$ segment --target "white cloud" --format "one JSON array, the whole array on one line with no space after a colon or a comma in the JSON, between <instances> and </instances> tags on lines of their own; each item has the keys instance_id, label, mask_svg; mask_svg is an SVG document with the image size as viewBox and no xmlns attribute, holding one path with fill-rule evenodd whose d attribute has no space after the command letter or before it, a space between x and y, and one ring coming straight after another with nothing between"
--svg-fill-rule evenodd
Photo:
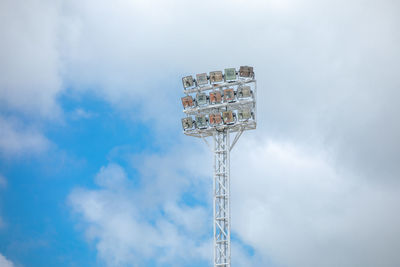
<instances>
[{"instance_id":1,"label":"white cloud","mask_svg":"<svg viewBox=\"0 0 400 267\"><path fill-rule=\"evenodd\" d=\"M400 264L400 258L397 252L400 248L400 235L397 229L400 222L400 216L397 211L400 206L400 188L397 182L389 186L363 181L351 174L337 171L324 153L291 144L262 139L255 140L248 139L241 142L232 156L232 207L233 229L244 241L252 246L265 259L269 259L281 266L396 266Z\"/></svg>"},{"instance_id":2,"label":"white cloud","mask_svg":"<svg viewBox=\"0 0 400 267\"><path fill-rule=\"evenodd\" d=\"M244 64L254 64L259 85L259 129L266 134L299 142L318 140L317 145L325 144L337 158L339 167L353 168L371 177L381 176L384 171L389 172L384 175L391 179L399 170L395 160L386 159L399 157L400 143L396 137L400 132L395 114L399 114L398 95L397 63L400 59L400 50L397 45L400 35L397 30L400 20L394 11L399 8L398 3L391 1L382 1L378 4L374 1L315 1L311 0L293 1L203 1L200 7L197 3L178 0L168 1L115 1L112 6L106 1L71 1L63 6L63 36L65 40L62 46L65 68L63 73L66 83L78 91L90 91L111 103L118 109L133 110L132 117L136 120L146 120L152 125L162 125L156 132L166 133L179 126L178 118L180 113L179 97L181 93L180 76L205 71ZM220 16L220 10L224 10L229 16ZM219 42L209 40L224 40Z\"/></svg>"},{"instance_id":3,"label":"white cloud","mask_svg":"<svg viewBox=\"0 0 400 267\"><path fill-rule=\"evenodd\" d=\"M315 1L206 1L201 4L179 1L117 1L111 10L107 2L75 2L68 6L69 31L66 68L67 81L81 90L90 89L119 108L133 107L142 111L133 114L145 119L154 118L156 123L164 123L163 134L178 125L179 112L180 76L245 64L255 65L258 82L258 107L259 129L254 133L244 135L234 153L247 155L244 159L232 156L233 230L248 244L254 248L256 256L242 255L237 263L250 267L256 261L270 262L286 266L396 266L400 263L397 254L399 236L395 226L399 224L398 209L399 143L400 128L397 119L399 112L397 66L400 59L400 50L397 44L400 39L398 9L398 3L391 1ZM188 190L187 180L173 172L177 160L183 168L193 170L211 163L204 163L204 153L195 160L183 157L186 153L165 158L156 155L141 161L139 174L143 177L160 176L157 184L151 179L141 181L146 185L137 194L152 207L167 199L176 203L183 191ZM173 209L163 205L171 220L186 208ZM240 159L249 167L246 171L238 166ZM108 13L108 21L104 24L102 14ZM211 174L211 169L203 169L205 175ZM171 184L170 177L181 177ZM219 16L222 8L228 16ZM204 185L198 185L202 192L206 192Z\"/></svg>"},{"instance_id":4,"label":"white cloud","mask_svg":"<svg viewBox=\"0 0 400 267\"><path fill-rule=\"evenodd\" d=\"M178 195L166 197L165 192L170 195L169 187L165 187L165 179L168 179L171 187L182 188L178 181L184 177L174 176L169 176L170 169L164 169L169 160L168 158L163 158L156 164L145 159L141 164L145 164L138 169L143 173L148 173L142 177L143 186L139 189L134 187L133 181L128 178L125 172L119 165L111 164L101 169L95 180L101 188L92 190L84 189L76 189L69 195L69 202L73 210L80 217L86 235L89 241L96 243L98 255L109 266L143 266L152 261L158 264L174 264L174 266L187 266L192 260L208 260L211 249L210 236L207 232L210 216L202 206L188 206L180 202L182 190L178 190ZM166 173L160 176L159 171ZM192 183L187 182L185 187ZM151 164L151 169L146 168Z\"/></svg>"},{"instance_id":5,"label":"white cloud","mask_svg":"<svg viewBox=\"0 0 400 267\"><path fill-rule=\"evenodd\" d=\"M62 112L57 102L57 98L62 90L60 54L58 46L60 36L59 27L59 9L56 1L40 1L30 0L22 2L5 0L0 2L0 32L1 38L0 51L0 154L7 157L19 156L43 151L50 145L39 126L43 119L53 121L61 117ZM13 114L13 118L2 116L1 114Z\"/></svg>"},{"instance_id":6,"label":"white cloud","mask_svg":"<svg viewBox=\"0 0 400 267\"><path fill-rule=\"evenodd\" d=\"M0 45L0 97L1 111L6 109L26 114L24 115L52 118L59 116L60 110L56 101L56 97L61 92L60 64L59 60L60 56L59 52L57 48L59 39L58 22L59 16L56 1L36 1L30 0L22 2L5 0L0 2L0 32L2 36L2 41Z\"/></svg>"},{"instance_id":7,"label":"white cloud","mask_svg":"<svg viewBox=\"0 0 400 267\"><path fill-rule=\"evenodd\" d=\"M11 261L7 260L1 253L0 255L0 266L3 267L13 267L14 265Z\"/></svg>"},{"instance_id":8,"label":"white cloud","mask_svg":"<svg viewBox=\"0 0 400 267\"><path fill-rule=\"evenodd\" d=\"M25 155L33 153L39 153L44 151L49 148L50 142L43 136L41 132L34 127L27 127L17 119L13 118L7 118L0 116L0 153L7 157L12 156L16 156Z\"/></svg>"},{"instance_id":9,"label":"white cloud","mask_svg":"<svg viewBox=\"0 0 400 267\"><path fill-rule=\"evenodd\" d=\"M247 252L240 242L233 240L232 259L236 266L250 266L257 264L264 266L397 266L400 262L397 252L399 248L397 226L400 222L398 212L400 191L397 183L389 187L385 184L377 186L373 181L363 181L354 174L336 170L334 163L327 154L312 147L301 146L246 134L233 152L231 161L232 167L232 231L254 252ZM147 260L159 255L159 264L173 262L184 267L189 261L202 259L209 262L211 257L211 241L206 238L211 236L211 209L206 209L202 206L188 206L182 203L182 197L188 193L198 200L207 202L210 207L211 195L211 162L203 163L212 156L193 147L183 152L190 157L182 158L182 150L162 156L151 156L139 155L132 157L133 166L138 170L140 181L131 181L120 166L112 164L102 168L95 179L100 189L77 189L68 197L74 212L80 216L79 222L90 241L96 243L99 256L110 266L129 264L144 265ZM194 250L194 254L186 253Z\"/></svg>"},{"instance_id":10,"label":"white cloud","mask_svg":"<svg viewBox=\"0 0 400 267\"><path fill-rule=\"evenodd\" d=\"M115 189L122 188L126 182L127 180L126 174L122 168L118 165L114 164L111 164L106 167L102 167L100 171L96 177L95 178L96 184L103 187L108 188Z\"/></svg>"},{"instance_id":11,"label":"white cloud","mask_svg":"<svg viewBox=\"0 0 400 267\"><path fill-rule=\"evenodd\" d=\"M235 165L233 174L247 178L232 187L238 197L233 199L237 212L233 212L235 231L261 255L289 265L319 265L323 256L332 265L399 263L394 251L398 250L398 234L392 226L399 222L396 216L400 151L398 114L400 106L396 102L399 97L398 64L400 59L398 2L394 1L257 1L203 1L201 5L186 1L113 1L112 6L109 2L85 0L61 3L46 1L28 1L23 5L13 1L1 1L0 6L0 31L4 37L0 51L0 97L1 109L48 118L57 117L60 111L56 100L64 84L73 88L74 92L89 91L112 103L117 109L132 110L134 118L162 125L162 134L179 126L180 75L245 64L255 65L259 85L259 128L256 134L244 136L237 149L251 155L245 161L250 166L249 175ZM205 186L198 179L192 190L186 176L176 171L183 169L191 174L201 166L212 166L204 160L204 154L182 159L183 151L166 157L156 155L135 157L134 162L143 180L140 192L129 188L130 180L118 166L111 165L102 169L96 179L100 190L76 190L70 197L73 208L87 224L86 234L97 242L100 256L111 265L134 260L131 255L153 255L160 246L166 258L181 257L178 250L166 251L167 245L145 240L141 249L136 242L146 230L151 238L157 234L170 241L174 249L179 248L180 240L203 225L194 223L204 210L185 206L178 202L183 192L206 194ZM8 155L23 154L27 151L42 151L50 144L37 127L0 116L0 150ZM176 219L183 213L191 215L182 222ZM252 138L262 140L261 147L256 148ZM168 218L152 217L162 210ZM184 234L177 231L177 223L182 223ZM120 229L133 229L126 237ZM86 112L77 110L76 114L85 117ZM137 208L145 202L147 210ZM253 218L249 224L243 218ZM204 167L204 175L211 173ZM255 260L242 258L243 262ZM160 144L168 141L163 137Z\"/></svg>"},{"instance_id":12,"label":"white cloud","mask_svg":"<svg viewBox=\"0 0 400 267\"><path fill-rule=\"evenodd\" d=\"M400 171L395 161L382 159L398 157L399 143L396 137L400 130L393 114L399 114L399 108L395 101L398 97L397 63L400 58L400 52L397 46L399 18L393 10L398 10L398 3L391 1L327 1L304 0L300 1L205 1L200 5L182 0L162 1L135 1L119 0L114 2L86 0L61 3L52 1L29 1L23 5L10 1L2 1L2 21L0 31L5 37L0 50L4 59L0 65L3 74L0 79L0 101L11 110L51 117L60 113L56 99L64 85L76 91L90 91L111 103L118 109L131 110L134 120L144 120L161 127L163 133L180 126L175 117L180 116L179 97L181 88L179 79L181 75L243 64L255 65L259 86L260 129L266 133L300 141L311 138L324 140L340 161L339 165L359 169L369 176L375 176L387 169L387 176L393 179L392 173ZM229 16L220 16L220 10L224 10ZM88 114L78 111L83 117Z\"/></svg>"}]
</instances>

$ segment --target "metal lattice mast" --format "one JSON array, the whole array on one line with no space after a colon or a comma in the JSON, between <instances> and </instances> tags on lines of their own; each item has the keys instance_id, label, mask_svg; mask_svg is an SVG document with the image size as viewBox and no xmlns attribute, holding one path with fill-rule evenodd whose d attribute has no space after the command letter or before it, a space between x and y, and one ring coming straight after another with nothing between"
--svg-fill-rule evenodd
<instances>
[{"instance_id":1,"label":"metal lattice mast","mask_svg":"<svg viewBox=\"0 0 400 267\"><path fill-rule=\"evenodd\" d=\"M185 135L202 138L214 153L213 201L214 214L213 218L214 238L214 257L213 261L214 267L231 267L231 245L230 186L230 152L244 131L256 129L256 96L257 88L253 68L246 66L241 66L238 73L235 68L225 69L224 76L221 71L210 72L209 76L205 73L197 74L195 80L191 75L182 78L185 96L181 98L186 117L181 120ZM213 148L208 144L207 137L213 137ZM230 133L236 133L231 144L230 140ZM191 96L195 93L195 99Z\"/></svg>"},{"instance_id":2,"label":"metal lattice mast","mask_svg":"<svg viewBox=\"0 0 400 267\"><path fill-rule=\"evenodd\" d=\"M230 232L230 165L229 167L230 149L229 134L228 130L216 131L213 137L214 141L214 201L213 199L214 207L214 266L230 266L231 255Z\"/></svg>"}]
</instances>

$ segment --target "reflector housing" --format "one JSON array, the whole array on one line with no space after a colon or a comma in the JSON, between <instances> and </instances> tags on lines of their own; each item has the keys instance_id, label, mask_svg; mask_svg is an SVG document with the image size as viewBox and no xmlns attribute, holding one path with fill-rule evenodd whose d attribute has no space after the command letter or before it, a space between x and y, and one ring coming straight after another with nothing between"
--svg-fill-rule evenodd
<instances>
[{"instance_id":1,"label":"reflector housing","mask_svg":"<svg viewBox=\"0 0 400 267\"><path fill-rule=\"evenodd\" d=\"M194 105L193 98L190 96L186 96L181 98L182 104L184 108L184 109L192 107L194 107Z\"/></svg>"},{"instance_id":2,"label":"reflector housing","mask_svg":"<svg viewBox=\"0 0 400 267\"><path fill-rule=\"evenodd\" d=\"M187 76L182 78L183 86L185 88L186 88L194 86L193 77L191 76Z\"/></svg>"},{"instance_id":3,"label":"reflector housing","mask_svg":"<svg viewBox=\"0 0 400 267\"><path fill-rule=\"evenodd\" d=\"M222 102L222 96L220 91L213 91L215 92L210 92L210 103L213 104L217 104Z\"/></svg>"},{"instance_id":4,"label":"reflector housing","mask_svg":"<svg viewBox=\"0 0 400 267\"><path fill-rule=\"evenodd\" d=\"M230 124L234 123L234 116L232 111L224 111L222 114L222 116L224 124Z\"/></svg>"},{"instance_id":5,"label":"reflector housing","mask_svg":"<svg viewBox=\"0 0 400 267\"><path fill-rule=\"evenodd\" d=\"M229 68L224 70L225 76L225 81L237 80L236 79L236 69L234 68Z\"/></svg>"},{"instance_id":6,"label":"reflector housing","mask_svg":"<svg viewBox=\"0 0 400 267\"><path fill-rule=\"evenodd\" d=\"M207 73L202 73L200 74L196 74L196 81L197 85L201 85L208 84Z\"/></svg>"},{"instance_id":7,"label":"reflector housing","mask_svg":"<svg viewBox=\"0 0 400 267\"><path fill-rule=\"evenodd\" d=\"M239 76L242 77L252 77L254 76L253 67L247 66L241 66L239 72Z\"/></svg>"},{"instance_id":8,"label":"reflector housing","mask_svg":"<svg viewBox=\"0 0 400 267\"><path fill-rule=\"evenodd\" d=\"M213 83L218 82L222 82L223 80L223 78L222 71L212 71L214 72L210 72L210 82Z\"/></svg>"},{"instance_id":9,"label":"reflector housing","mask_svg":"<svg viewBox=\"0 0 400 267\"><path fill-rule=\"evenodd\" d=\"M238 113L238 120L240 121L244 121L249 119L252 118L252 114L251 110L247 109L242 109L244 110L239 110Z\"/></svg>"},{"instance_id":10,"label":"reflector housing","mask_svg":"<svg viewBox=\"0 0 400 267\"><path fill-rule=\"evenodd\" d=\"M230 88L228 89L224 89L224 102L232 102L236 99L235 98L234 90Z\"/></svg>"},{"instance_id":11,"label":"reflector housing","mask_svg":"<svg viewBox=\"0 0 400 267\"><path fill-rule=\"evenodd\" d=\"M203 129L208 127L207 120L206 116L204 115L197 115L195 119L196 127L200 129Z\"/></svg>"},{"instance_id":12,"label":"reflector housing","mask_svg":"<svg viewBox=\"0 0 400 267\"><path fill-rule=\"evenodd\" d=\"M222 122L222 118L220 113L214 113L209 115L209 121L210 125L214 126L216 125L220 125Z\"/></svg>"},{"instance_id":13,"label":"reflector housing","mask_svg":"<svg viewBox=\"0 0 400 267\"><path fill-rule=\"evenodd\" d=\"M187 117L185 118L184 118L180 121L182 121L182 126L184 130L191 129L193 128L193 121L191 117Z\"/></svg>"},{"instance_id":14,"label":"reflector housing","mask_svg":"<svg viewBox=\"0 0 400 267\"><path fill-rule=\"evenodd\" d=\"M238 88L237 93L237 97L240 98L247 98L252 96L252 94L250 86L242 86Z\"/></svg>"},{"instance_id":15,"label":"reflector housing","mask_svg":"<svg viewBox=\"0 0 400 267\"><path fill-rule=\"evenodd\" d=\"M196 101L198 106L200 106L207 105L208 103L207 95L204 93L199 93L197 94L196 95Z\"/></svg>"}]
</instances>

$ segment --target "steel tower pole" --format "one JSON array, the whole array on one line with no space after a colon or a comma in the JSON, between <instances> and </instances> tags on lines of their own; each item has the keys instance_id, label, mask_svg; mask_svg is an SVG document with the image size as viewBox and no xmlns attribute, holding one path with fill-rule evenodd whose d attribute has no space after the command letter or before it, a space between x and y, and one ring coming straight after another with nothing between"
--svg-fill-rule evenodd
<instances>
[{"instance_id":1,"label":"steel tower pole","mask_svg":"<svg viewBox=\"0 0 400 267\"><path fill-rule=\"evenodd\" d=\"M231 252L230 227L231 229L230 221L230 150L229 129L223 129L225 130L215 132L213 136L214 142L214 181L213 185L214 191L213 207L214 211L214 267L222 266L227 267L231 267Z\"/></svg>"}]
</instances>

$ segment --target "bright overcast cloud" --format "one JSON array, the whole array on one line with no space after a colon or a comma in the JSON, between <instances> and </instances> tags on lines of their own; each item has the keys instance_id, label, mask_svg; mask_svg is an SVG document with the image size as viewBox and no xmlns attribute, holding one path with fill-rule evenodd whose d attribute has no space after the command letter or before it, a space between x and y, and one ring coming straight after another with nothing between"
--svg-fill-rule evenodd
<instances>
[{"instance_id":1,"label":"bright overcast cloud","mask_svg":"<svg viewBox=\"0 0 400 267\"><path fill-rule=\"evenodd\" d=\"M5 0L0 3L0 203L0 233L5 241L0 242L0 266L44 266L33 254L57 243L52 236L66 228L65 244L50 261L60 266L79 266L84 262L93 266L210 266L212 254L211 154L199 140L183 136L180 127L181 108L178 101L182 91L180 78L185 75L244 65L254 65L258 84L258 130L244 134L232 153L232 229L234 237L232 259L235 266L345 266L400 266L400 169L399 76L400 48L400 4L396 1L349 1L281 0L163 1L127 0L17 1ZM14 211L12 206L21 184L26 198L35 200L23 206L27 209L54 205L55 213L46 210L31 223L35 225L45 224L47 228L31 233L26 213ZM101 123L105 132L92 130L90 140L113 132L107 143L97 143L90 157L82 152L87 144L82 131ZM52 193L50 180L65 187L61 194ZM32 233L26 243L12 235ZM127 141L120 136L130 129L137 129ZM70 244L78 244L81 259L72 257L76 251ZM95 106L107 106L108 118ZM122 121L123 126L113 127L115 120ZM72 177L62 176L75 168ZM51 165L63 167L59 171L51 169Z\"/></svg>"}]
</instances>

